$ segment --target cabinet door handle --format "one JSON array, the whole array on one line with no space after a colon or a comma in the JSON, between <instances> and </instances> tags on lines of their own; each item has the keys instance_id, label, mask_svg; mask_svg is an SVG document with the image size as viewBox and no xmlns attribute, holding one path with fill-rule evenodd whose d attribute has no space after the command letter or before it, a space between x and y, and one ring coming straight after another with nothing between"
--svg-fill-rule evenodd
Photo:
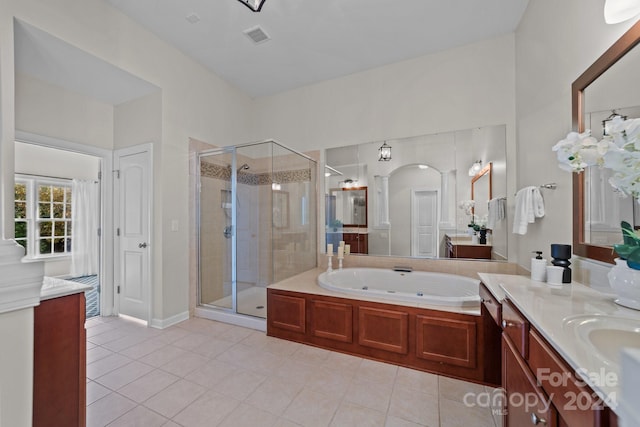
<instances>
[{"instance_id":1,"label":"cabinet door handle","mask_svg":"<svg viewBox=\"0 0 640 427\"><path fill-rule=\"evenodd\" d=\"M512 322L508 322L508 321L503 319L501 324L503 329L508 327L515 326L516 326L516 324Z\"/></svg>"},{"instance_id":2,"label":"cabinet door handle","mask_svg":"<svg viewBox=\"0 0 640 427\"><path fill-rule=\"evenodd\" d=\"M536 413L532 413L531 417L531 421L533 425L546 425L547 423L545 419L539 417Z\"/></svg>"}]
</instances>

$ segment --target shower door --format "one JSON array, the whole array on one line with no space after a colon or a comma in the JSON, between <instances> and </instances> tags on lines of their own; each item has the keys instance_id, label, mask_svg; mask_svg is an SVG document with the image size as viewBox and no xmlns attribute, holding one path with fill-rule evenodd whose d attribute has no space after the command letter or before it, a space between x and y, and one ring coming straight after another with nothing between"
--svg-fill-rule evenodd
<instances>
[{"instance_id":1,"label":"shower door","mask_svg":"<svg viewBox=\"0 0 640 427\"><path fill-rule=\"evenodd\" d=\"M235 296L234 289L236 277L234 255L236 242L234 230L236 226L235 219L236 197L234 197L235 163L233 150L217 150L212 152L203 153L199 155L199 186L198 209L199 237L198 241L199 251L199 275L198 298L199 305L210 306L235 310Z\"/></svg>"}]
</instances>

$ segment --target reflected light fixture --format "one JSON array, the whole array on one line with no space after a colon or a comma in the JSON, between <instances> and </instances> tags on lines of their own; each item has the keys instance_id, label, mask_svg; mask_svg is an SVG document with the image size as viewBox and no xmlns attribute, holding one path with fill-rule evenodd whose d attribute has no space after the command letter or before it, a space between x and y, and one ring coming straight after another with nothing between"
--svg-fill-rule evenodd
<instances>
[{"instance_id":1,"label":"reflected light fixture","mask_svg":"<svg viewBox=\"0 0 640 427\"><path fill-rule=\"evenodd\" d=\"M619 117L623 120L627 120L627 116L624 116L618 113L614 110L612 110L612 112L607 118L602 121L603 132L603 136L609 135L607 131L609 122L615 118Z\"/></svg>"},{"instance_id":2,"label":"reflected light fixture","mask_svg":"<svg viewBox=\"0 0 640 427\"><path fill-rule=\"evenodd\" d=\"M237 0L239 1L250 9L254 12L259 12L264 4L265 0Z\"/></svg>"},{"instance_id":3,"label":"reflected light fixture","mask_svg":"<svg viewBox=\"0 0 640 427\"><path fill-rule=\"evenodd\" d=\"M480 160L476 161L475 161L469 169L468 174L468 175L472 177L482 170L482 161Z\"/></svg>"},{"instance_id":4,"label":"reflected light fixture","mask_svg":"<svg viewBox=\"0 0 640 427\"><path fill-rule=\"evenodd\" d=\"M391 156L391 146L387 145L386 140L378 150L379 154L378 161L390 161L392 157Z\"/></svg>"},{"instance_id":5,"label":"reflected light fixture","mask_svg":"<svg viewBox=\"0 0 640 427\"><path fill-rule=\"evenodd\" d=\"M640 0L606 0L604 7L604 16L606 24L616 24L632 18L640 13Z\"/></svg>"}]
</instances>

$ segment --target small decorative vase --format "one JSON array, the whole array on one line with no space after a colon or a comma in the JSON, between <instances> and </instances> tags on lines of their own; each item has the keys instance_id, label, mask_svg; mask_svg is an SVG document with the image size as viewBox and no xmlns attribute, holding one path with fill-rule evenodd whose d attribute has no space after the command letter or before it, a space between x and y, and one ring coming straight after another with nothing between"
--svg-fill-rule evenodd
<instances>
[{"instance_id":1,"label":"small decorative vase","mask_svg":"<svg viewBox=\"0 0 640 427\"><path fill-rule=\"evenodd\" d=\"M471 239L471 243L474 244L478 244L478 236L475 232L473 235L472 233Z\"/></svg>"},{"instance_id":2,"label":"small decorative vase","mask_svg":"<svg viewBox=\"0 0 640 427\"><path fill-rule=\"evenodd\" d=\"M487 231L486 229L482 229L478 232L480 233L479 239L479 243L482 244L486 244L487 242Z\"/></svg>"},{"instance_id":3,"label":"small decorative vase","mask_svg":"<svg viewBox=\"0 0 640 427\"><path fill-rule=\"evenodd\" d=\"M611 287L618 297L614 302L620 305L640 311L640 270L631 269L623 259L615 258L616 265L612 267L607 276Z\"/></svg>"}]
</instances>

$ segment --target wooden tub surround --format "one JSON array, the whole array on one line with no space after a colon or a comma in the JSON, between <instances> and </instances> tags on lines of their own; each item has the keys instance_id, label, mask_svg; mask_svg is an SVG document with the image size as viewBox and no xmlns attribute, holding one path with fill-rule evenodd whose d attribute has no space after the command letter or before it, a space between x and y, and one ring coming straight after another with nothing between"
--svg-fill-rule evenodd
<instances>
[{"instance_id":1,"label":"wooden tub surround","mask_svg":"<svg viewBox=\"0 0 640 427\"><path fill-rule=\"evenodd\" d=\"M444 311L397 304L367 301L357 299L288 290L267 288L267 335L420 370L494 386L500 386L500 337L490 316Z\"/></svg>"}]
</instances>

